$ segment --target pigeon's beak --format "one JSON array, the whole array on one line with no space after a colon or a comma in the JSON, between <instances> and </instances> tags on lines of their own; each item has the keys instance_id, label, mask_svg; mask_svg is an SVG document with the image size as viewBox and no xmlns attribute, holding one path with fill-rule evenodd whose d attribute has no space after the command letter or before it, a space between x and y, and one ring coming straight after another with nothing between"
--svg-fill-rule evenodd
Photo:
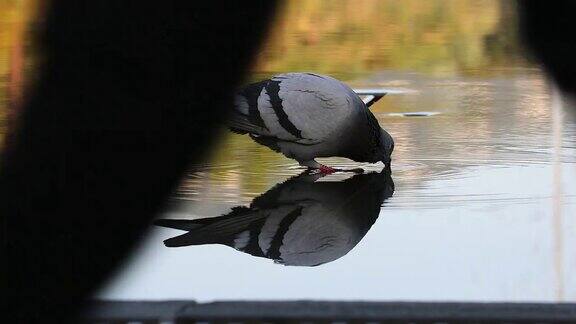
<instances>
[{"instance_id":1,"label":"pigeon's beak","mask_svg":"<svg viewBox=\"0 0 576 324\"><path fill-rule=\"evenodd\" d=\"M391 159L389 158L385 159L382 160L382 161L384 164L385 165L384 169L388 171L392 170L391 169Z\"/></svg>"}]
</instances>

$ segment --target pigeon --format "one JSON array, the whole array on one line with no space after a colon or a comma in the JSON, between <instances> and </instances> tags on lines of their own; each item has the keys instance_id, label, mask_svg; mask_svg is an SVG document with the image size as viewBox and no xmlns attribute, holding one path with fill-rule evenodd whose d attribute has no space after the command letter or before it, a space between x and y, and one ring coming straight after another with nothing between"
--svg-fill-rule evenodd
<instances>
[{"instance_id":1,"label":"pigeon","mask_svg":"<svg viewBox=\"0 0 576 324\"><path fill-rule=\"evenodd\" d=\"M229 119L229 129L236 133L247 134L256 142L297 161L300 165L327 173L334 173L337 169L318 163L315 159L319 157L344 157L359 162L375 163L381 160L389 169L394 145L394 141L390 134L381 128L376 118L357 94L345 84L329 76L312 73L285 73L247 86L240 90L235 97L234 108Z\"/></svg>"},{"instance_id":2,"label":"pigeon","mask_svg":"<svg viewBox=\"0 0 576 324\"><path fill-rule=\"evenodd\" d=\"M378 217L384 200L393 195L394 185L389 171L384 170L378 173L357 174L343 181L316 181L326 174L306 172L277 185L252 201L249 207L242 206L234 207L231 212L223 216L191 220L181 219L161 219L156 221L155 225L188 231L187 233L164 240L166 247L177 247L210 244L223 244L250 255L271 259L280 264L294 266L315 266L334 261L345 255L357 245L366 234Z\"/></svg>"}]
</instances>

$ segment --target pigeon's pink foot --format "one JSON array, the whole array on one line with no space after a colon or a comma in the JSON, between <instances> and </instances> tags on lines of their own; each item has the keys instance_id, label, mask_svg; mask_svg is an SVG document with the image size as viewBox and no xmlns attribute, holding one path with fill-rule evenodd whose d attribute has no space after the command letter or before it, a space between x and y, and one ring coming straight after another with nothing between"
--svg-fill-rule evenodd
<instances>
[{"instance_id":1,"label":"pigeon's pink foot","mask_svg":"<svg viewBox=\"0 0 576 324\"><path fill-rule=\"evenodd\" d=\"M322 165L321 165L319 169L318 169L320 173L325 174L331 174L337 171L337 169L328 166Z\"/></svg>"}]
</instances>

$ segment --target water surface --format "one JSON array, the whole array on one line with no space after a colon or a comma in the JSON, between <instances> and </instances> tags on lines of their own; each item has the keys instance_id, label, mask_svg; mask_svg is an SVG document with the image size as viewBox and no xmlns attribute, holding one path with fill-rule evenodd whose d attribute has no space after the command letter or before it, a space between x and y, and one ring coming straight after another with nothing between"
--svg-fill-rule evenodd
<instances>
[{"instance_id":1,"label":"water surface","mask_svg":"<svg viewBox=\"0 0 576 324\"><path fill-rule=\"evenodd\" d=\"M236 242L225 245L194 245L205 243L226 243L221 240L197 242L179 247L165 247L162 241L188 232L154 226L140 253L104 293L103 298L144 299L190 298L203 301L229 299L270 300L317 299L350 300L575 301L576 283L570 274L576 270L575 243L576 187L573 180L576 176L575 121L572 110L551 105L551 88L538 69L526 68L507 76L483 77L431 77L419 73L379 72L353 83L364 86L389 86L400 83L413 91L389 95L374 105L375 116L396 140L392 171L395 193L376 202L382 208L364 233L357 221L369 216L370 193L378 193L378 186L353 186L344 192L331 192L331 187L313 186L286 188L285 181L302 172L296 163L252 142L245 136L229 135L215 155L199 172L189 174L163 218L192 220L229 214L233 207L268 211L268 229L252 224L252 232L261 230L258 253L247 252L249 227L237 226ZM284 229L283 250L272 250L273 234L283 230L279 221L289 219L289 211L307 197L319 206L314 222L314 209L310 208ZM355 192L367 198L336 208L320 196L333 196L338 200ZM277 258L284 256L312 254L316 259L303 265ZM315 181L345 184L350 175L334 174ZM343 159L324 159L326 164L351 168L359 164ZM279 186L284 196L263 207L261 200L273 195ZM428 116L404 117L403 112L435 112ZM368 172L378 175L382 165L363 165ZM344 225L341 219L346 212L348 218L358 220ZM204 234L192 231L189 235L193 241ZM348 240L349 245L342 248L341 240ZM323 250L322 243L333 249ZM317 237L312 244L307 237Z\"/></svg>"},{"instance_id":2,"label":"water surface","mask_svg":"<svg viewBox=\"0 0 576 324\"><path fill-rule=\"evenodd\" d=\"M390 94L372 107L377 119L397 141L393 159L394 196L378 196L378 186L345 189L349 175L336 174L315 181L338 184L293 186L290 179L302 172L296 163L252 142L246 136L228 135L209 162L185 178L163 218L191 220L228 215L262 218L241 223L226 237L203 236L198 228L187 231L156 227L133 261L102 294L102 298L143 299L187 298L203 301L229 299L271 300L315 299L344 300L576 301L576 282L571 274L576 270L575 245L575 117L567 105L553 104L553 91L540 70L521 59L513 28L515 17L509 2L478 1L386 2L312 2L290 3L284 10L258 60L252 80L287 71L313 71L333 75L356 87L391 89ZM367 198L362 209L356 199L335 209L330 193L339 200L355 192ZM167 249L162 241L184 234L195 244ZM220 233L229 228L226 218L212 219L212 233ZM343 159L325 159L326 164L342 167L355 167L359 164ZM376 217L367 212L373 203L382 205ZM380 172L381 165L361 165L368 172ZM305 254L314 257L303 262Z\"/></svg>"}]
</instances>

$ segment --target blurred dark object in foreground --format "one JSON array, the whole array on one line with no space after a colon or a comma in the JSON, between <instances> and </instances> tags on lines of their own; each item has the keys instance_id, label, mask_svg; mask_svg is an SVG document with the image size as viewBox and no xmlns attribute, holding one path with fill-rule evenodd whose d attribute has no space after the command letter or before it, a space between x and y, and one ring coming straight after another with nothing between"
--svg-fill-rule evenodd
<instances>
[{"instance_id":1,"label":"blurred dark object in foreground","mask_svg":"<svg viewBox=\"0 0 576 324\"><path fill-rule=\"evenodd\" d=\"M3 153L0 180L2 235L2 268L3 320L12 323L42 322L47 323L71 321L83 303L121 264L156 214L190 162L199 161L217 135L217 123L223 118L234 89L241 81L272 16L275 1L248 2L172 1L163 2L74 0L48 2L45 31L40 41L44 58L37 84L30 91L8 151Z\"/></svg>"},{"instance_id":2,"label":"blurred dark object in foreground","mask_svg":"<svg viewBox=\"0 0 576 324\"><path fill-rule=\"evenodd\" d=\"M576 38L574 34L576 27L574 16L576 12L576 1L566 0L549 1L533 0L518 0L518 4L520 31L524 44L532 51L538 61L544 65L545 69L557 83L560 89L576 98Z\"/></svg>"}]
</instances>

